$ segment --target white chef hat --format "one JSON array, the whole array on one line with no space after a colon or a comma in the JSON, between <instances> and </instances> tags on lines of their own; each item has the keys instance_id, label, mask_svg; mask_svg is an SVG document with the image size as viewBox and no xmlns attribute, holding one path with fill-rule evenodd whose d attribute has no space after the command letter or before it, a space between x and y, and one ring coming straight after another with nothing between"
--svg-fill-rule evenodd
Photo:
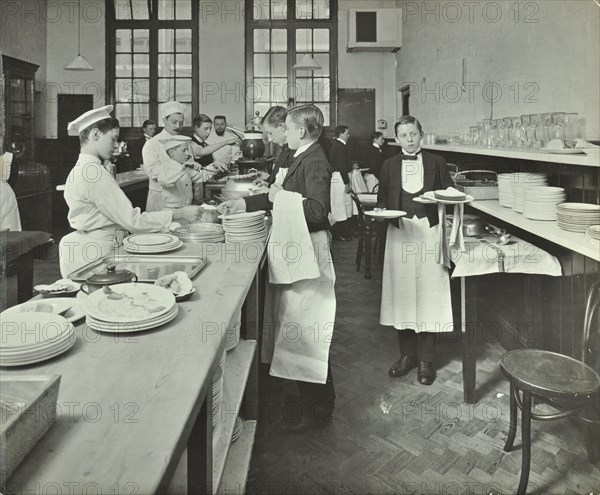
<instances>
[{"instance_id":1,"label":"white chef hat","mask_svg":"<svg viewBox=\"0 0 600 495\"><path fill-rule=\"evenodd\" d=\"M108 105L103 107L97 108L86 112L73 121L68 123L67 129L69 135L74 136L79 135L81 131L82 131L91 125L101 120L112 118L110 114L114 108L113 105Z\"/></svg>"},{"instance_id":2,"label":"white chef hat","mask_svg":"<svg viewBox=\"0 0 600 495\"><path fill-rule=\"evenodd\" d=\"M172 138L165 142L164 143L165 150L168 150L173 148L182 144L191 142L191 138L187 136L181 135L173 135Z\"/></svg>"},{"instance_id":3,"label":"white chef hat","mask_svg":"<svg viewBox=\"0 0 600 495\"><path fill-rule=\"evenodd\" d=\"M159 110L161 119L163 119L170 115L174 113L178 113L185 114L185 106L177 101L169 101L161 105Z\"/></svg>"}]
</instances>

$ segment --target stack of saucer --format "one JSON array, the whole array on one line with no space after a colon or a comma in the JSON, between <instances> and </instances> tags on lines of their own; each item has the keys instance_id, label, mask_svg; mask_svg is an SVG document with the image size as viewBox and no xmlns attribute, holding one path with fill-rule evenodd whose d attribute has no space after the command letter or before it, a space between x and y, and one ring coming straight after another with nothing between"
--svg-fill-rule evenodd
<instances>
[{"instance_id":1,"label":"stack of saucer","mask_svg":"<svg viewBox=\"0 0 600 495\"><path fill-rule=\"evenodd\" d=\"M14 312L2 316L0 335L2 345L0 349L0 366L16 366L29 365L49 359L65 352L73 346L76 338L73 325L61 316L50 313L27 312L27 313Z\"/></svg>"},{"instance_id":2,"label":"stack of saucer","mask_svg":"<svg viewBox=\"0 0 600 495\"><path fill-rule=\"evenodd\" d=\"M240 416L238 416L236 420L231 442L233 442L232 443L238 439L242 432L243 428L243 422Z\"/></svg>"},{"instance_id":3,"label":"stack of saucer","mask_svg":"<svg viewBox=\"0 0 600 495\"><path fill-rule=\"evenodd\" d=\"M575 232L585 233L588 227L600 224L600 206L586 203L572 203L561 203L556 205L557 222L559 227L564 230Z\"/></svg>"},{"instance_id":4,"label":"stack of saucer","mask_svg":"<svg viewBox=\"0 0 600 495\"><path fill-rule=\"evenodd\" d=\"M499 202L499 204L504 207L511 208L513 200L513 195L511 181L512 183L512 174L508 173L498 175Z\"/></svg>"},{"instance_id":5,"label":"stack of saucer","mask_svg":"<svg viewBox=\"0 0 600 495\"><path fill-rule=\"evenodd\" d=\"M212 391L212 423L214 429L218 421L221 409L223 397L223 391L224 375L223 370L220 366L216 371L213 378Z\"/></svg>"},{"instance_id":6,"label":"stack of saucer","mask_svg":"<svg viewBox=\"0 0 600 495\"><path fill-rule=\"evenodd\" d=\"M126 251L131 253L146 254L162 253L174 250L182 246L183 242L178 237L174 235L163 233L156 233L154 234L137 234L131 235L123 240L124 247Z\"/></svg>"},{"instance_id":7,"label":"stack of saucer","mask_svg":"<svg viewBox=\"0 0 600 495\"><path fill-rule=\"evenodd\" d=\"M565 201L566 197L564 188L547 186L527 186L524 190L524 206L523 213L525 217L536 220L556 220L556 205Z\"/></svg>"},{"instance_id":8,"label":"stack of saucer","mask_svg":"<svg viewBox=\"0 0 600 495\"><path fill-rule=\"evenodd\" d=\"M523 213L524 207L524 189L533 186L542 186L546 184L547 180L546 174L541 173L523 172L517 172L512 174L511 173L512 201L512 209L520 213Z\"/></svg>"},{"instance_id":9,"label":"stack of saucer","mask_svg":"<svg viewBox=\"0 0 600 495\"><path fill-rule=\"evenodd\" d=\"M589 237L596 240L600 240L600 225L592 225L587 227L586 232Z\"/></svg>"},{"instance_id":10,"label":"stack of saucer","mask_svg":"<svg viewBox=\"0 0 600 495\"><path fill-rule=\"evenodd\" d=\"M225 238L228 243L236 242L263 241L267 238L267 231L264 219L265 211L261 210L254 212L246 212L219 216L222 220L225 233Z\"/></svg>"},{"instance_id":11,"label":"stack of saucer","mask_svg":"<svg viewBox=\"0 0 600 495\"><path fill-rule=\"evenodd\" d=\"M178 313L178 306L172 291L159 286L140 283L129 283L108 286L108 293L104 290L97 290L83 300L86 314L86 322L88 326L97 331L116 333L145 331L160 326L174 319Z\"/></svg>"},{"instance_id":12,"label":"stack of saucer","mask_svg":"<svg viewBox=\"0 0 600 495\"><path fill-rule=\"evenodd\" d=\"M220 224L210 223L193 223L177 228L174 232L181 241L200 242L220 243L225 241L225 233L223 228Z\"/></svg>"},{"instance_id":13,"label":"stack of saucer","mask_svg":"<svg viewBox=\"0 0 600 495\"><path fill-rule=\"evenodd\" d=\"M238 345L240 338L241 316L241 312L231 323L227 329L225 335L225 348L227 352L233 349Z\"/></svg>"}]
</instances>

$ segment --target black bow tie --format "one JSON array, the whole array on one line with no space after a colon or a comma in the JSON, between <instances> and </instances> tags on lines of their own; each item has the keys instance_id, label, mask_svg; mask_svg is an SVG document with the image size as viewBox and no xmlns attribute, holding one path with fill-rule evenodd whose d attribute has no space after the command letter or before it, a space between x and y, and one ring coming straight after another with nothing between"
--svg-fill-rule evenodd
<instances>
[{"instance_id":1,"label":"black bow tie","mask_svg":"<svg viewBox=\"0 0 600 495\"><path fill-rule=\"evenodd\" d=\"M408 155L402 154L401 157L404 160L417 160L418 156L421 152L420 150L414 155Z\"/></svg>"}]
</instances>

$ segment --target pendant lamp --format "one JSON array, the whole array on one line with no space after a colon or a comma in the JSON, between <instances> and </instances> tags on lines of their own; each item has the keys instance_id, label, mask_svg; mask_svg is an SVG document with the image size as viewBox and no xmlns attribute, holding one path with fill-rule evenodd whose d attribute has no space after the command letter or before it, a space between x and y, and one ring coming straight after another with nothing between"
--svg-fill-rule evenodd
<instances>
[{"instance_id":1,"label":"pendant lamp","mask_svg":"<svg viewBox=\"0 0 600 495\"><path fill-rule=\"evenodd\" d=\"M81 45L80 19L81 21L81 0L78 0L78 55L63 69L73 71L93 71L94 69L81 54L80 43Z\"/></svg>"},{"instance_id":2,"label":"pendant lamp","mask_svg":"<svg viewBox=\"0 0 600 495\"><path fill-rule=\"evenodd\" d=\"M310 54L311 53L307 53L301 57L301 59L291 68L296 71L305 70L312 71L319 70L322 68L314 59ZM310 29L305 30L307 34L306 45L308 51L310 46L309 42Z\"/></svg>"}]
</instances>

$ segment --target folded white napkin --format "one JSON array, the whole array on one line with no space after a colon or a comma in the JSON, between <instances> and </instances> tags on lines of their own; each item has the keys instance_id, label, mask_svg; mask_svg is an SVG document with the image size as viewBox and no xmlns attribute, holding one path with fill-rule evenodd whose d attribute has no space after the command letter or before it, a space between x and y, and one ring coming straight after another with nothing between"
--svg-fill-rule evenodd
<instances>
[{"instance_id":1,"label":"folded white napkin","mask_svg":"<svg viewBox=\"0 0 600 495\"><path fill-rule=\"evenodd\" d=\"M438 203L438 213L439 229L438 246L436 258L436 263L445 265L447 268L451 268L449 255L447 235L446 216L446 208L444 204Z\"/></svg>"},{"instance_id":2,"label":"folded white napkin","mask_svg":"<svg viewBox=\"0 0 600 495\"><path fill-rule=\"evenodd\" d=\"M290 284L301 280L314 279L320 276L319 266L315 257L313 246L304 215L302 202L304 198L298 193L282 190L274 198L272 213L273 221L270 238L268 244L269 276L269 282L275 284Z\"/></svg>"},{"instance_id":3,"label":"folded white napkin","mask_svg":"<svg viewBox=\"0 0 600 495\"><path fill-rule=\"evenodd\" d=\"M449 247L459 249L461 252L465 250L464 238L462 224L463 226L464 207L463 203L454 205L454 210L452 227L450 235L449 243Z\"/></svg>"}]
</instances>

